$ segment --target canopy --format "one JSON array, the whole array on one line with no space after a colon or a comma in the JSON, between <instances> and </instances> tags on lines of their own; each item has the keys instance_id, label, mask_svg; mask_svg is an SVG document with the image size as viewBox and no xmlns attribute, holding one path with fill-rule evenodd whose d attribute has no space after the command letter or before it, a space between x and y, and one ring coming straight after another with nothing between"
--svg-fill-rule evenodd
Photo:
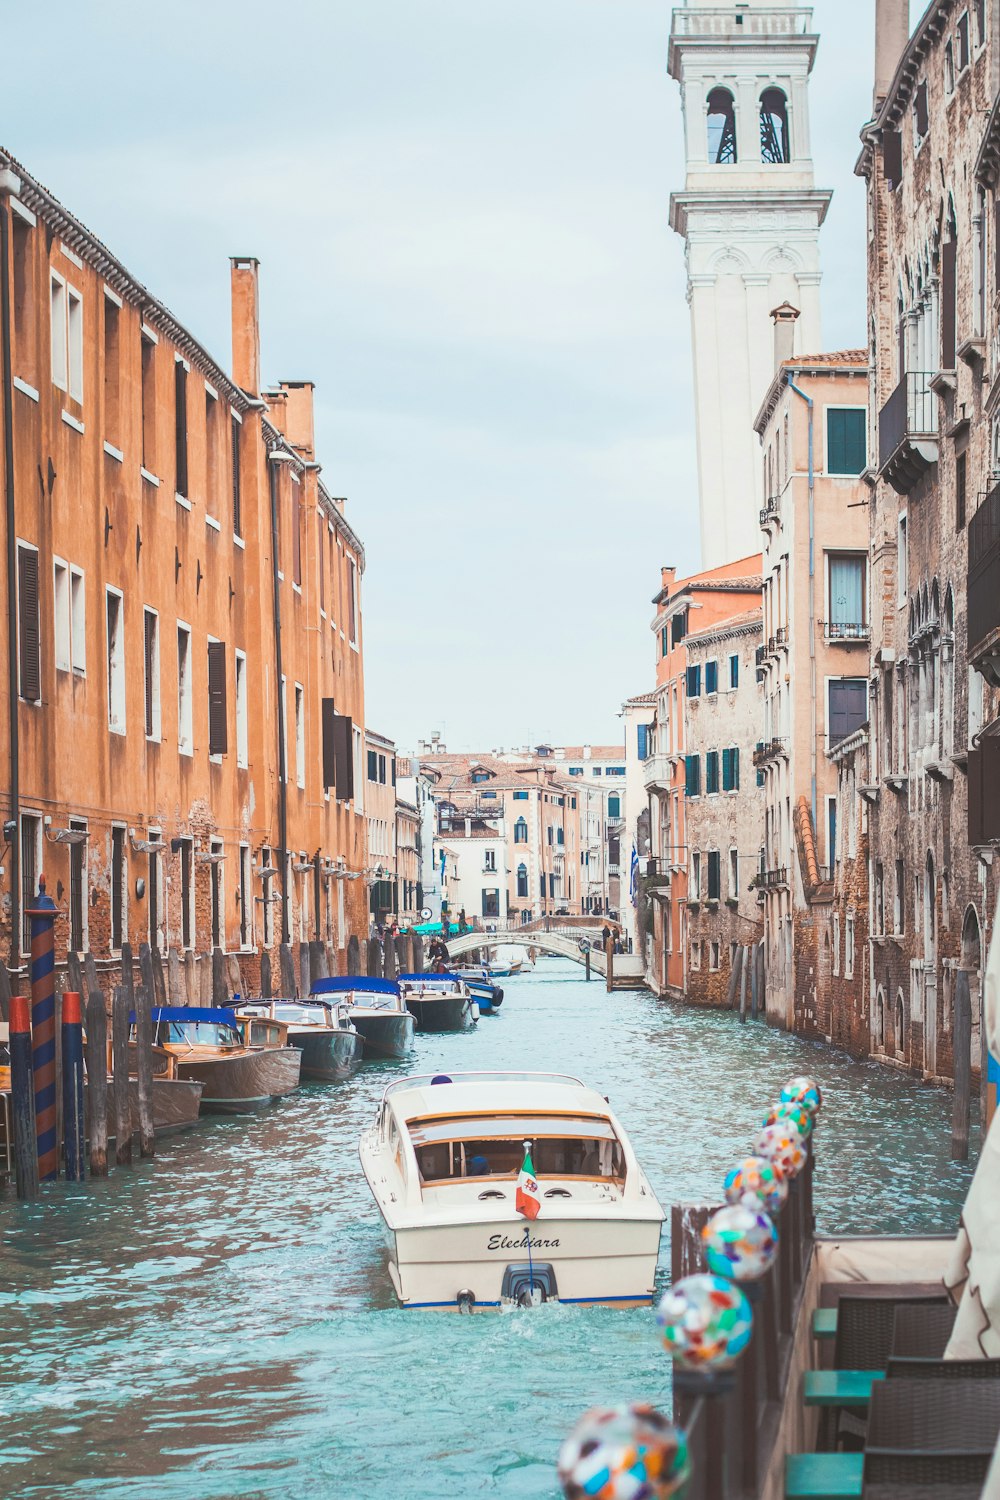
<instances>
[{"instance_id":1,"label":"canopy","mask_svg":"<svg viewBox=\"0 0 1000 1500\"><path fill-rule=\"evenodd\" d=\"M398 985L393 981L365 976L335 976L318 979L313 982L310 993L314 995L355 991L398 995Z\"/></svg>"},{"instance_id":2,"label":"canopy","mask_svg":"<svg viewBox=\"0 0 1000 1500\"><path fill-rule=\"evenodd\" d=\"M153 1007L151 1013L154 1024L160 1022L171 1022L194 1023L202 1022L237 1027L237 1020L234 1010L225 1008L189 1007L171 1006L169 1007ZM130 1024L136 1024L136 1014L133 1010L130 1014Z\"/></svg>"}]
</instances>

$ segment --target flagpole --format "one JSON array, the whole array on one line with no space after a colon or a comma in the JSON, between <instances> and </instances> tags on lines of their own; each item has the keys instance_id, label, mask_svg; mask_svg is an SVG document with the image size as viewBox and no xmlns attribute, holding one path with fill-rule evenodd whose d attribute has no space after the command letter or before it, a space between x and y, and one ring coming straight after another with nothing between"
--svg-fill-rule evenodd
<instances>
[{"instance_id":1,"label":"flagpole","mask_svg":"<svg viewBox=\"0 0 1000 1500\"><path fill-rule=\"evenodd\" d=\"M530 1242L530 1237L531 1221L529 1220L525 1228L525 1245L528 1253L529 1271L529 1289L532 1294L534 1290L533 1271L533 1266ZM523 1144L525 1156L530 1156L530 1151L532 1143L530 1140L525 1140Z\"/></svg>"}]
</instances>

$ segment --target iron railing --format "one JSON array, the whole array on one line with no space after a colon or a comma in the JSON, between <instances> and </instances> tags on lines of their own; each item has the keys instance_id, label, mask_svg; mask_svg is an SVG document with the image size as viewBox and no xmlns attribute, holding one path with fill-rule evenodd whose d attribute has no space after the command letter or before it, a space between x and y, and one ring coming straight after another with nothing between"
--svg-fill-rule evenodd
<instances>
[{"instance_id":1,"label":"iron railing","mask_svg":"<svg viewBox=\"0 0 1000 1500\"><path fill-rule=\"evenodd\" d=\"M788 885L787 867L778 867L760 872L756 878L756 884L758 888L767 889L774 889Z\"/></svg>"},{"instance_id":2,"label":"iron railing","mask_svg":"<svg viewBox=\"0 0 1000 1500\"><path fill-rule=\"evenodd\" d=\"M823 627L825 640L829 642L866 642L870 640L871 634L871 624L861 622L825 621Z\"/></svg>"},{"instance_id":3,"label":"iron railing","mask_svg":"<svg viewBox=\"0 0 1000 1500\"><path fill-rule=\"evenodd\" d=\"M907 372L881 409L879 416L879 469L884 469L893 456L908 438L933 437L937 434L937 397L930 387L932 375L926 372Z\"/></svg>"}]
</instances>

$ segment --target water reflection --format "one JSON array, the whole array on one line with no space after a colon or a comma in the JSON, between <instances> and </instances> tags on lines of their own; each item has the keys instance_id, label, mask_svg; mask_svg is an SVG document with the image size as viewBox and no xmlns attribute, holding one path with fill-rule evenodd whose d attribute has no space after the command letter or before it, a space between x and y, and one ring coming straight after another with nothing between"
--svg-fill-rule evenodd
<instances>
[{"instance_id":1,"label":"water reflection","mask_svg":"<svg viewBox=\"0 0 1000 1500\"><path fill-rule=\"evenodd\" d=\"M594 1401L667 1396L668 1373L647 1313L550 1307L527 1314L465 1318L400 1312L391 1296L378 1220L357 1165L357 1141L387 1081L410 1068L388 1062L364 1069L345 1086L312 1085L256 1120L217 1120L163 1145L155 1161L80 1190L62 1185L43 1205L20 1209L9 1195L0 1202L5 1274L0 1293L4 1359L0 1403L0 1456L5 1496L46 1500L100 1495L101 1500L296 1500L366 1494L377 1500L435 1500L480 1493L517 1500L550 1500L557 1441L582 1408ZM716 1198L722 1173L747 1149L779 1083L791 1072L816 1071L826 1098L818 1155L817 1210L821 1228L951 1231L971 1171L948 1162L950 1096L729 1016L696 1014L583 982L578 968L551 960L533 975L508 981L503 1012L461 1035L418 1037L414 1070L533 1067L577 1072L610 1096L663 1203ZM660 1279L670 1258L664 1240Z\"/></svg>"}]
</instances>

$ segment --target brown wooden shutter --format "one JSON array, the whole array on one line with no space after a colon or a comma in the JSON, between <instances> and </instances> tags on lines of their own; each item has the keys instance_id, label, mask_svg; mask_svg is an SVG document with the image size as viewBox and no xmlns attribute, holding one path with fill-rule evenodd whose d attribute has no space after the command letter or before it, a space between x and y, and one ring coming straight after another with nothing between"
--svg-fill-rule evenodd
<instances>
[{"instance_id":1,"label":"brown wooden shutter","mask_svg":"<svg viewBox=\"0 0 1000 1500\"><path fill-rule=\"evenodd\" d=\"M885 177L891 188L897 187L902 179L902 142L900 132L890 129L884 129L882 139L883 168Z\"/></svg>"},{"instance_id":2,"label":"brown wooden shutter","mask_svg":"<svg viewBox=\"0 0 1000 1500\"><path fill-rule=\"evenodd\" d=\"M241 471L240 440L241 424L231 415L232 488L233 518L233 529L235 535L242 537Z\"/></svg>"},{"instance_id":3,"label":"brown wooden shutter","mask_svg":"<svg viewBox=\"0 0 1000 1500\"><path fill-rule=\"evenodd\" d=\"M335 723L337 716L335 710L335 701L331 698L323 698L321 702L322 758L323 786L325 790L336 786L336 736Z\"/></svg>"},{"instance_id":4,"label":"brown wooden shutter","mask_svg":"<svg viewBox=\"0 0 1000 1500\"><path fill-rule=\"evenodd\" d=\"M228 722L226 688L226 647L224 642L211 641L208 646L209 706L209 753L215 755L225 754L228 748L227 737Z\"/></svg>"},{"instance_id":5,"label":"brown wooden shutter","mask_svg":"<svg viewBox=\"0 0 1000 1500\"><path fill-rule=\"evenodd\" d=\"M156 616L146 612L144 616L144 659L145 681L145 734L151 737L154 731L153 718L153 676L155 649Z\"/></svg>"},{"instance_id":6,"label":"brown wooden shutter","mask_svg":"<svg viewBox=\"0 0 1000 1500\"><path fill-rule=\"evenodd\" d=\"M32 549L18 547L19 668L19 693L22 698L35 702L40 701L40 653L38 575L38 554Z\"/></svg>"},{"instance_id":7,"label":"brown wooden shutter","mask_svg":"<svg viewBox=\"0 0 1000 1500\"><path fill-rule=\"evenodd\" d=\"M945 239L941 251L941 370L950 370L955 368L956 324L956 242L952 239Z\"/></svg>"},{"instance_id":8,"label":"brown wooden shutter","mask_svg":"<svg viewBox=\"0 0 1000 1500\"><path fill-rule=\"evenodd\" d=\"M334 735L336 766L336 798L341 801L349 801L354 797L353 730L352 720L347 716L335 715Z\"/></svg>"}]
</instances>

